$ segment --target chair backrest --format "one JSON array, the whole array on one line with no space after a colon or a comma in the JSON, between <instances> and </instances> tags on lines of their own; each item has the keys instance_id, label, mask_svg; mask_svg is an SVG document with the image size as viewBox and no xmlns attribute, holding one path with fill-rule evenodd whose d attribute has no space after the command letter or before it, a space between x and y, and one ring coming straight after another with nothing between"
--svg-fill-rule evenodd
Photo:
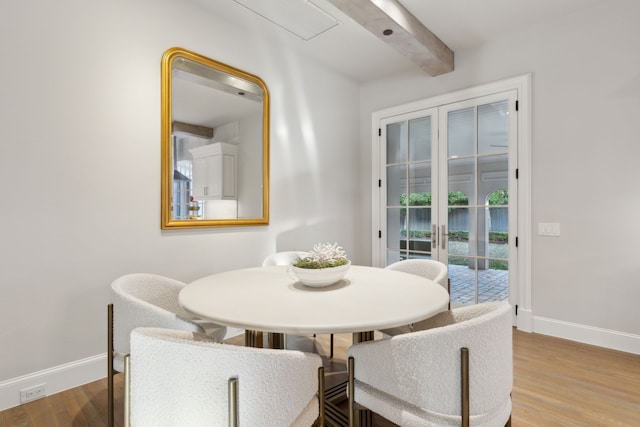
<instances>
[{"instance_id":1,"label":"chair backrest","mask_svg":"<svg viewBox=\"0 0 640 427\"><path fill-rule=\"evenodd\" d=\"M422 276L434 281L438 283L446 289L448 290L448 268L446 264L435 260L425 259L409 259L405 260L402 260L387 266L386 269L401 271Z\"/></svg>"},{"instance_id":2,"label":"chair backrest","mask_svg":"<svg viewBox=\"0 0 640 427\"><path fill-rule=\"evenodd\" d=\"M129 353L129 340L131 331L135 328L141 326L146 326L179 329L197 332L203 332L202 328L193 322L194 317L181 308L178 301L178 293L186 285L182 282L159 275L139 273L121 276L111 283L111 297L114 311L113 326L113 344L115 353L122 355ZM117 370L121 371L121 366L117 366Z\"/></svg>"},{"instance_id":3,"label":"chair backrest","mask_svg":"<svg viewBox=\"0 0 640 427\"><path fill-rule=\"evenodd\" d=\"M309 252L299 251L286 251L282 252L278 252L270 255L263 260L262 266L288 265L294 263L299 259L307 257L310 255Z\"/></svg>"},{"instance_id":4,"label":"chair backrest","mask_svg":"<svg viewBox=\"0 0 640 427\"><path fill-rule=\"evenodd\" d=\"M460 308L440 313L432 318L432 329L398 335L388 339L356 344L349 349L348 355L355 358L355 379L417 407L442 414L457 416L461 415L460 389L461 385L460 352L462 348L469 348L470 396L471 415L496 413L509 404L513 381L512 338L512 311L509 303L493 302Z\"/></svg>"},{"instance_id":5,"label":"chair backrest","mask_svg":"<svg viewBox=\"0 0 640 427\"><path fill-rule=\"evenodd\" d=\"M182 426L228 425L228 381L232 378L237 378L239 426L271 426L312 425L318 415L318 369L323 365L319 355L297 351L254 348L215 343L201 334L155 328L137 328L131 334L130 377L130 415L131 425Z\"/></svg>"}]
</instances>

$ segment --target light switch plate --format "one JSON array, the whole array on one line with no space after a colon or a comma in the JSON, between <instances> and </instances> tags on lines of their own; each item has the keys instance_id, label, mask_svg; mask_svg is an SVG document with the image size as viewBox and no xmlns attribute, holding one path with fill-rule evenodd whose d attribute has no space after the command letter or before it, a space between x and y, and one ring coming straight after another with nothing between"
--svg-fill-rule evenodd
<instances>
[{"instance_id":1,"label":"light switch plate","mask_svg":"<svg viewBox=\"0 0 640 427\"><path fill-rule=\"evenodd\" d=\"M542 236L560 236L560 224L558 223L539 223L538 235Z\"/></svg>"}]
</instances>

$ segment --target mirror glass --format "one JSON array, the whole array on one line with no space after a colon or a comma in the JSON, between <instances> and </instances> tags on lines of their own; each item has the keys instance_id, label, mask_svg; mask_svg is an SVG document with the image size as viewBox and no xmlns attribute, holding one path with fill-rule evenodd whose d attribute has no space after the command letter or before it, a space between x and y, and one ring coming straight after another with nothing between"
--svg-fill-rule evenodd
<instances>
[{"instance_id":1,"label":"mirror glass","mask_svg":"<svg viewBox=\"0 0 640 427\"><path fill-rule=\"evenodd\" d=\"M181 48L171 48L163 54L161 71L162 91L162 188L161 225L163 229L181 227L212 227L268 224L269 134L269 95L265 83L258 77L214 60Z\"/></svg>"}]
</instances>

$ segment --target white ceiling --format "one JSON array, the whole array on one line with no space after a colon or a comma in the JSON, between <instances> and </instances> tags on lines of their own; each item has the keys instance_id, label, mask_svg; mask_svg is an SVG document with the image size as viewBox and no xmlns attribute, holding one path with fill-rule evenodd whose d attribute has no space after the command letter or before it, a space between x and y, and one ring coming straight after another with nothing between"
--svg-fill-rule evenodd
<instances>
[{"instance_id":1,"label":"white ceiling","mask_svg":"<svg viewBox=\"0 0 640 427\"><path fill-rule=\"evenodd\" d=\"M278 0L278 4L287 3L311 2L337 19L340 24L306 42L232 0L192 0L229 22L246 28L249 33L295 49L316 60L361 82L372 80L409 69L417 69L416 65L349 18L325 0ZM434 33L454 52L474 47L525 28L612 0L398 0L401 4L417 17L425 26Z\"/></svg>"}]
</instances>

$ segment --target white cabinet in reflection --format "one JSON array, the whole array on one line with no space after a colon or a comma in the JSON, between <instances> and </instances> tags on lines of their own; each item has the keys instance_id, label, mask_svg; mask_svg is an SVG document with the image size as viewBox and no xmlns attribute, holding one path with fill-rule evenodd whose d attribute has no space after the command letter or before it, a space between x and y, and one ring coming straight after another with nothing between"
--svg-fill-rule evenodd
<instances>
[{"instance_id":1,"label":"white cabinet in reflection","mask_svg":"<svg viewBox=\"0 0 640 427\"><path fill-rule=\"evenodd\" d=\"M237 145L219 142L191 149L190 151L193 157L192 174L192 187L193 197L197 200L235 200L237 197L237 185L236 181L237 167Z\"/></svg>"}]
</instances>

